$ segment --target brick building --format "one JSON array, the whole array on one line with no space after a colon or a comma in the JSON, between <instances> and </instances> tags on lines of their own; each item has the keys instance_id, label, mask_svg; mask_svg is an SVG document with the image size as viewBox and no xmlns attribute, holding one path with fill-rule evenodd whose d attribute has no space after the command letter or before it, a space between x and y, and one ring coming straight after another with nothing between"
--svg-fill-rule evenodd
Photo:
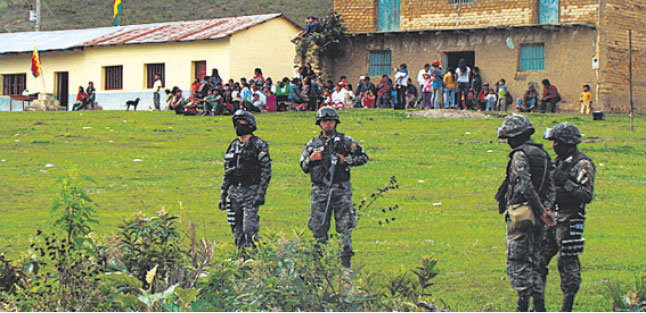
<instances>
[{"instance_id":1,"label":"brick building","mask_svg":"<svg viewBox=\"0 0 646 313\"><path fill-rule=\"evenodd\" d=\"M331 62L333 76L346 75L356 80L361 74L376 78L384 74L392 75L392 68L407 62L414 83L418 69L434 60L440 60L445 68L455 66L461 57L473 66L478 66L485 82L495 83L499 78L505 78L513 96L520 98L529 82L538 83L546 77L559 88L564 100L560 108L571 112L578 108L578 96L583 84L591 84L596 107L609 112L627 112L629 108L629 49L628 30L632 29L633 69L633 91L637 112L646 113L646 0L335 0L335 10L342 15L350 36L344 54Z\"/></svg>"}]
</instances>

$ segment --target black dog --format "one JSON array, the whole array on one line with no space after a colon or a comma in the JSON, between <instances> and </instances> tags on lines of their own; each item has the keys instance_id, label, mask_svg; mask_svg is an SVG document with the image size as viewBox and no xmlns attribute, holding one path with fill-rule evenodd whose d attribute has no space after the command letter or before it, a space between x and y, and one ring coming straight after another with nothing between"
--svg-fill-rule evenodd
<instances>
[{"instance_id":1,"label":"black dog","mask_svg":"<svg viewBox=\"0 0 646 313\"><path fill-rule=\"evenodd\" d=\"M134 111L136 111L138 104L140 100L139 96L138 98L137 96L136 100L128 100L126 103L127 107L127 111L129 111L130 106L132 106L134 107Z\"/></svg>"}]
</instances>

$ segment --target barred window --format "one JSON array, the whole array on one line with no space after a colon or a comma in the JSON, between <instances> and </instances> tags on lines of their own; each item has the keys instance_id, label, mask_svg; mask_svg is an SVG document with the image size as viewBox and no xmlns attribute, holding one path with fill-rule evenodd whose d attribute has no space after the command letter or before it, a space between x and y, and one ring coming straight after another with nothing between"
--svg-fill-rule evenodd
<instances>
[{"instance_id":1,"label":"barred window","mask_svg":"<svg viewBox=\"0 0 646 313\"><path fill-rule=\"evenodd\" d=\"M392 55L391 50L383 50L379 51L369 51L369 76L376 76L389 75L391 74L392 60Z\"/></svg>"},{"instance_id":2,"label":"barred window","mask_svg":"<svg viewBox=\"0 0 646 313\"><path fill-rule=\"evenodd\" d=\"M165 82L165 64L163 63L159 63L157 64L146 64L146 83L147 89L149 89L153 88L154 83L155 79L154 77L155 75L159 75L161 79L162 83L164 86L163 82Z\"/></svg>"},{"instance_id":3,"label":"barred window","mask_svg":"<svg viewBox=\"0 0 646 313\"><path fill-rule=\"evenodd\" d=\"M20 74L12 74L2 75L3 95L21 95L26 88L26 73Z\"/></svg>"},{"instance_id":4,"label":"barred window","mask_svg":"<svg viewBox=\"0 0 646 313\"><path fill-rule=\"evenodd\" d=\"M521 45L520 52L520 71L537 71L545 69L545 47L543 43L538 44L529 44Z\"/></svg>"},{"instance_id":5,"label":"barred window","mask_svg":"<svg viewBox=\"0 0 646 313\"><path fill-rule=\"evenodd\" d=\"M108 66L104 67L104 90L119 90L123 89L123 66Z\"/></svg>"}]
</instances>

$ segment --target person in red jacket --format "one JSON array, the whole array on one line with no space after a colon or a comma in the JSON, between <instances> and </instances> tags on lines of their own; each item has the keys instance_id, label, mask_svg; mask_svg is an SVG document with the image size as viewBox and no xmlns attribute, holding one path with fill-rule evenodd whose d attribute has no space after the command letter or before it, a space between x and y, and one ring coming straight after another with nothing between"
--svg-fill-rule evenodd
<instances>
[{"instance_id":1,"label":"person in red jacket","mask_svg":"<svg viewBox=\"0 0 646 313\"><path fill-rule=\"evenodd\" d=\"M77 95L76 100L76 102L73 107L73 111L76 111L81 110L85 108L88 102L89 96L84 90L83 86L79 86Z\"/></svg>"},{"instance_id":2,"label":"person in red jacket","mask_svg":"<svg viewBox=\"0 0 646 313\"><path fill-rule=\"evenodd\" d=\"M556 86L551 84L548 79L544 79L542 82L543 87L543 91L542 96L541 105L540 109L541 113L546 113L546 108L548 102L551 106L550 108L552 113L555 113L557 103L561 101L561 97Z\"/></svg>"}]
</instances>

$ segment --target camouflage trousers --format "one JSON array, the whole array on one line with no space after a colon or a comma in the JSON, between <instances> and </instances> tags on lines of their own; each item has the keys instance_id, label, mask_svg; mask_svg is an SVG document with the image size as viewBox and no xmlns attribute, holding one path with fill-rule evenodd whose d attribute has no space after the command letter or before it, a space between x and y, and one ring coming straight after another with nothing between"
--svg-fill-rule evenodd
<instances>
[{"instance_id":1,"label":"camouflage trousers","mask_svg":"<svg viewBox=\"0 0 646 313\"><path fill-rule=\"evenodd\" d=\"M341 257L351 257L354 253L352 247L351 232L356 223L356 218L352 203L352 189L349 181L339 184L335 184L333 188L333 194L331 200L331 210L334 216L336 232L342 236L341 246L342 250ZM325 217L325 212L329 191L328 187L314 184L312 188L311 193L311 209L308 227L313 233L314 238L320 243L325 244L328 239L328 233L330 226L331 217L327 223L323 224Z\"/></svg>"},{"instance_id":2,"label":"camouflage trousers","mask_svg":"<svg viewBox=\"0 0 646 313\"><path fill-rule=\"evenodd\" d=\"M547 267L554 256L558 253L560 253L557 259L557 266L560 278L560 286L564 295L575 296L578 290L581 282L581 271L579 259L577 254L569 254L563 255L563 242L580 239L583 231L583 220L569 220L559 221L555 227L550 227L546 232L543 238L541 246L541 251L539 259L540 264L539 269L542 279L544 285L547 279L548 271ZM573 228L577 230L574 233Z\"/></svg>"},{"instance_id":3,"label":"camouflage trousers","mask_svg":"<svg viewBox=\"0 0 646 313\"><path fill-rule=\"evenodd\" d=\"M544 228L543 224L526 229L519 229L511 227L511 220L507 218L506 246L507 256L506 263L507 275L513 289L517 291L519 296L526 297L542 297L544 289L539 270L539 266L540 244Z\"/></svg>"},{"instance_id":4,"label":"camouflage trousers","mask_svg":"<svg viewBox=\"0 0 646 313\"><path fill-rule=\"evenodd\" d=\"M259 187L255 185L253 186L230 186L228 192L229 198L231 202L228 212L228 220L232 230L236 247L239 248L254 246L254 241L258 241L259 221L259 217L258 213L259 207L253 205L253 200Z\"/></svg>"}]
</instances>

